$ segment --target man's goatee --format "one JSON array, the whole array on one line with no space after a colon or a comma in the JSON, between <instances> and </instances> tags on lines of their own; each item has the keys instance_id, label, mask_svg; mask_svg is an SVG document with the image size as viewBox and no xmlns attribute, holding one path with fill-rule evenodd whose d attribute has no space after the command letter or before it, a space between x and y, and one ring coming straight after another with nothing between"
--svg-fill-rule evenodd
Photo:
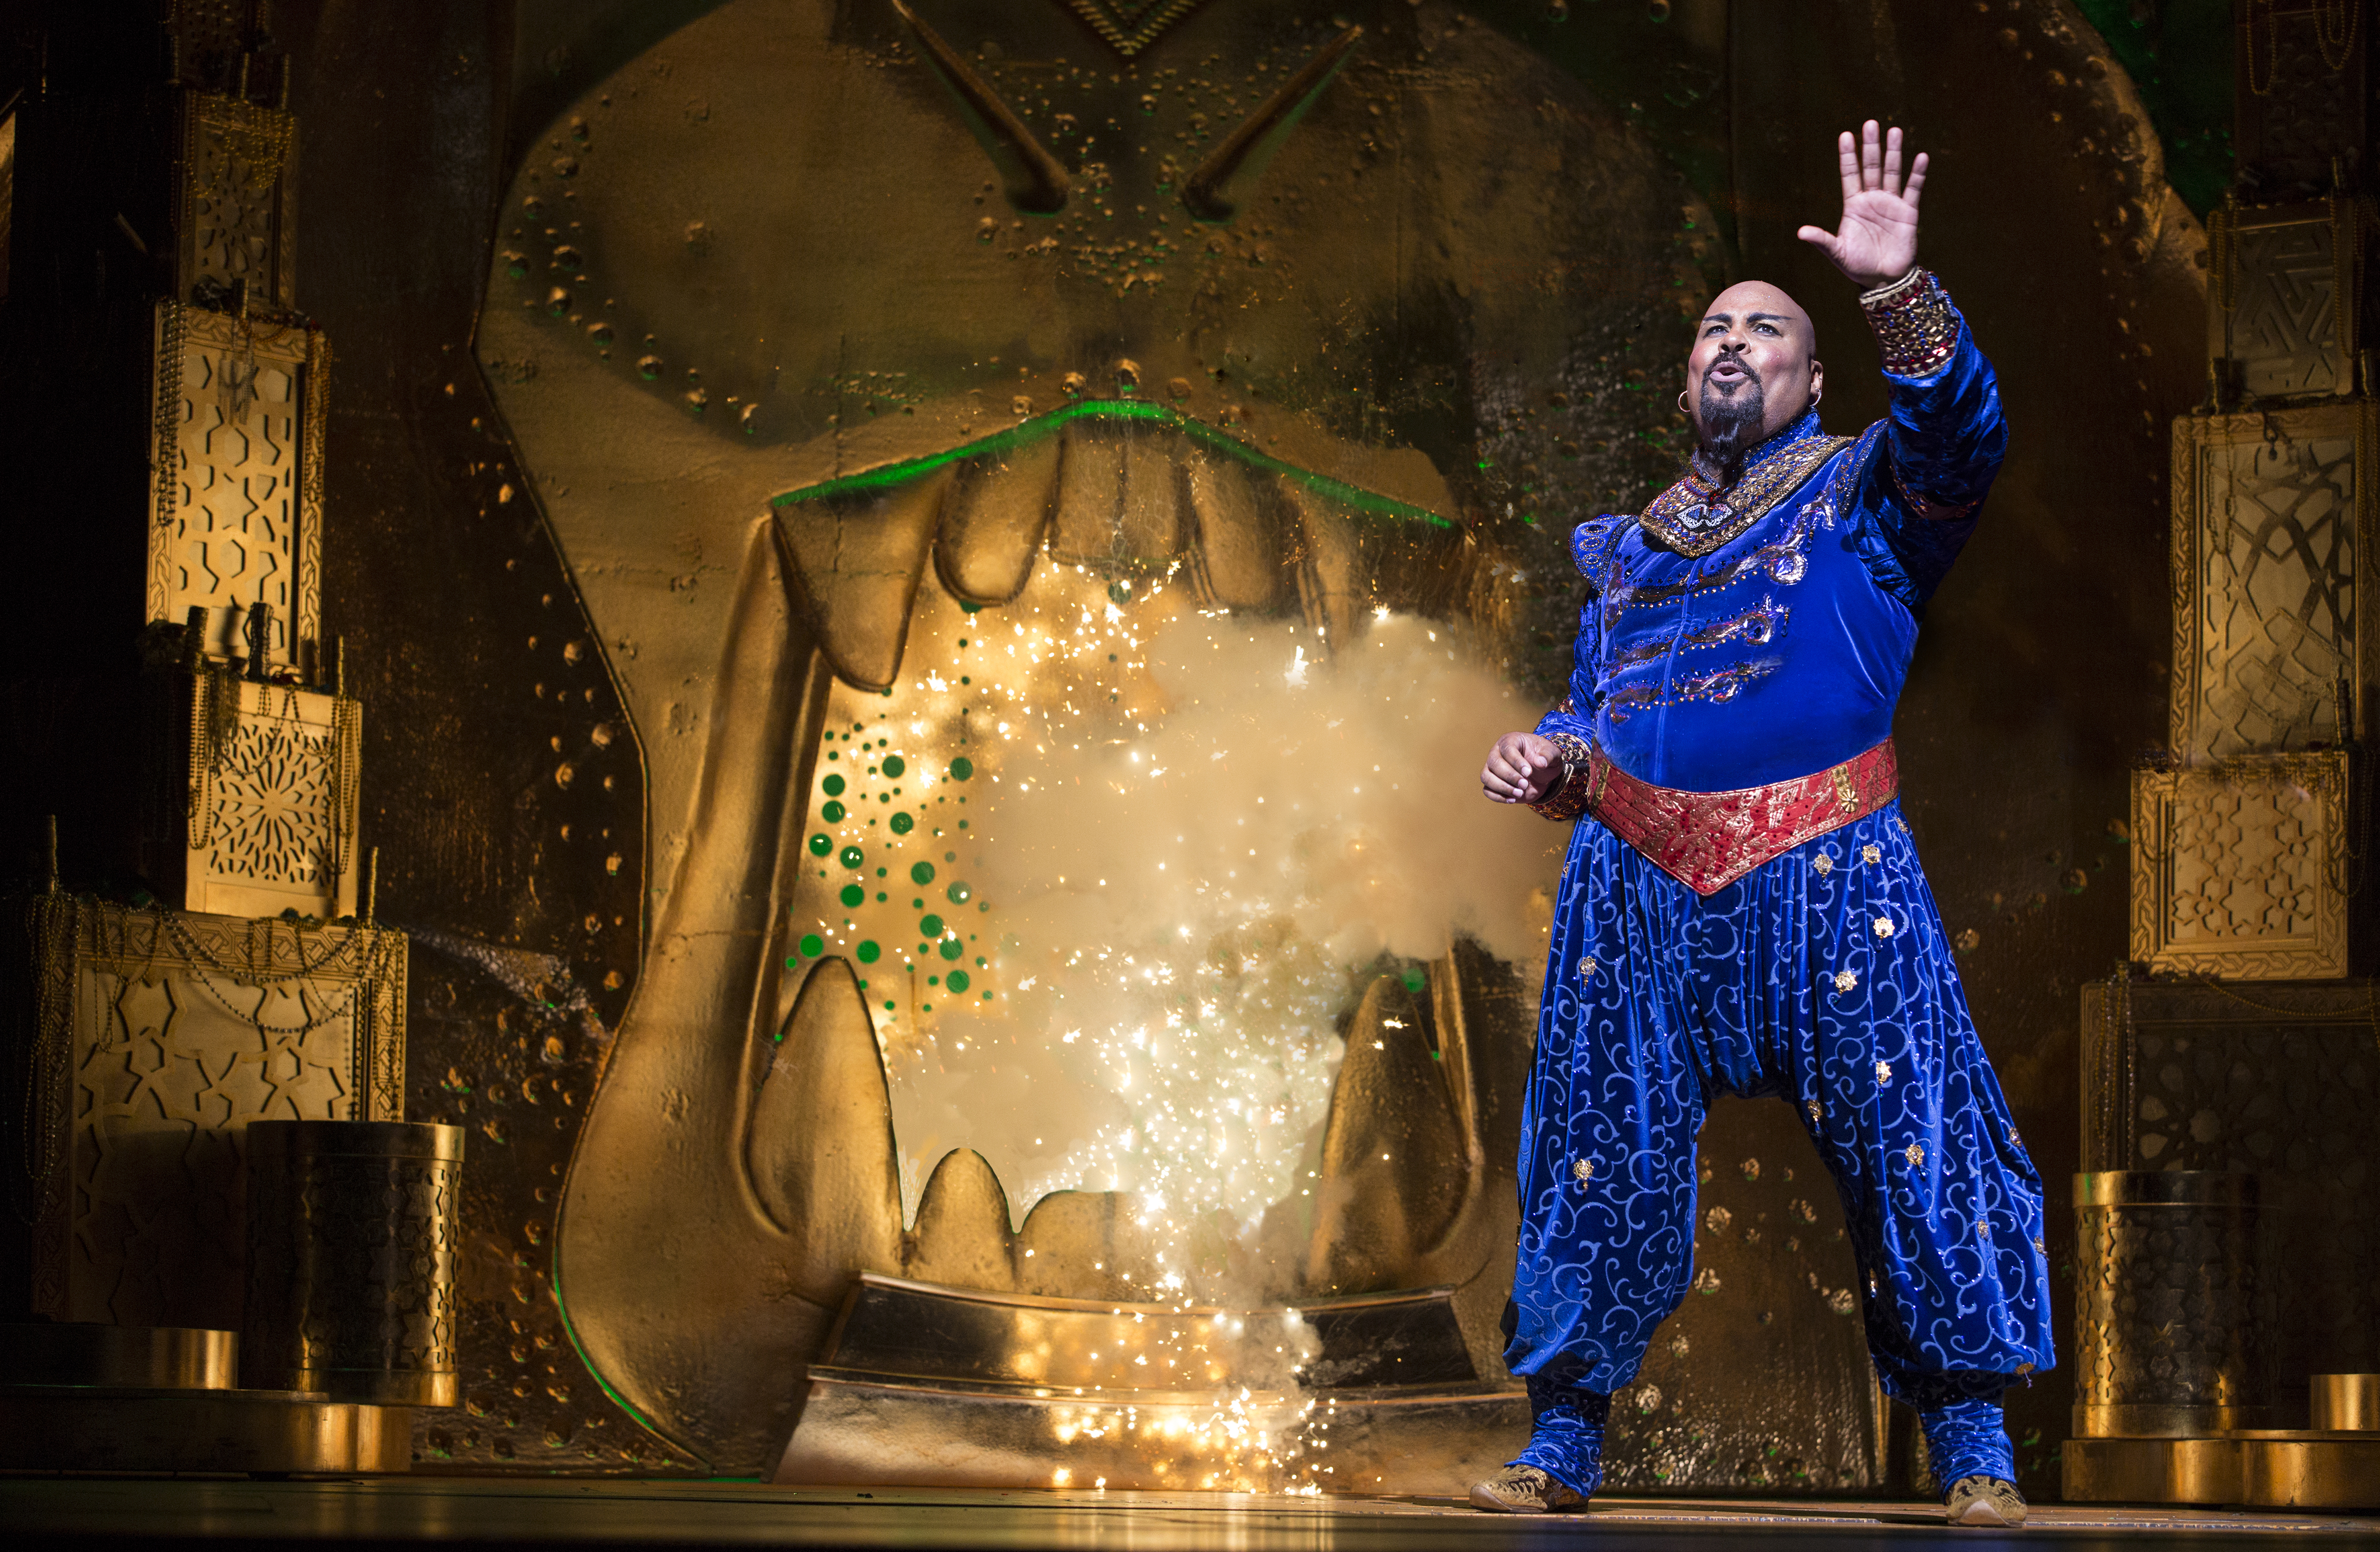
<instances>
[{"instance_id":1,"label":"man's goatee","mask_svg":"<svg viewBox=\"0 0 2380 1552\"><path fill-rule=\"evenodd\" d=\"M1718 475L1721 487L1732 484L1740 475L1745 455L1757 442L1766 415L1761 382L1746 369L1744 385L1732 395L1721 395L1706 380L1702 391L1699 419L1702 427L1701 452Z\"/></svg>"}]
</instances>

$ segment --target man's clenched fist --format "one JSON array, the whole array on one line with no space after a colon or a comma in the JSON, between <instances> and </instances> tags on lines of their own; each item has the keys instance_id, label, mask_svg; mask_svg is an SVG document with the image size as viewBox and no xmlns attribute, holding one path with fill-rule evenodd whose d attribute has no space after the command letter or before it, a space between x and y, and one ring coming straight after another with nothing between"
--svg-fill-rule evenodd
<instances>
[{"instance_id":1,"label":"man's clenched fist","mask_svg":"<svg viewBox=\"0 0 2380 1552\"><path fill-rule=\"evenodd\" d=\"M1531 733L1515 732L1503 735L1493 747L1481 775L1483 789L1491 799L1510 804L1534 804L1543 801L1560 782L1564 770L1560 750L1551 741Z\"/></svg>"}]
</instances>

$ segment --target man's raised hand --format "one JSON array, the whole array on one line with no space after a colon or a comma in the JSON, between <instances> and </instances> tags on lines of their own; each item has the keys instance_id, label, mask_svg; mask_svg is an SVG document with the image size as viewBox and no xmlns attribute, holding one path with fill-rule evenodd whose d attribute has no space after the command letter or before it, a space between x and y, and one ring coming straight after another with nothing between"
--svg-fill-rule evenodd
<instances>
[{"instance_id":1,"label":"man's raised hand","mask_svg":"<svg viewBox=\"0 0 2380 1552\"><path fill-rule=\"evenodd\" d=\"M1560 780L1564 770L1560 749L1551 741L1533 734L1515 732L1502 735L1492 749L1481 777L1484 793L1493 800L1510 804L1533 804L1542 801Z\"/></svg>"},{"instance_id":2,"label":"man's raised hand","mask_svg":"<svg viewBox=\"0 0 2380 1552\"><path fill-rule=\"evenodd\" d=\"M1909 167L1904 186L1901 175L1902 132L1896 127L1879 139L1879 125L1875 120L1866 121L1856 144L1850 131L1839 136L1839 158L1844 206L1838 232L1809 225L1800 227L1798 236L1822 250L1850 278L1865 289L1873 289L1900 279L1915 267L1919 198L1929 163L1925 152L1917 153Z\"/></svg>"}]
</instances>

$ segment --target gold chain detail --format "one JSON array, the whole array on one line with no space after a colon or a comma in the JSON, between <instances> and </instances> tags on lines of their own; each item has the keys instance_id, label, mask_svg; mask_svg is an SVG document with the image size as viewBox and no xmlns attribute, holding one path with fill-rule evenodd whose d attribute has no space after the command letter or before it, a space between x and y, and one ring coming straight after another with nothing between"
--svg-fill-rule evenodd
<instances>
[{"instance_id":1,"label":"gold chain detail","mask_svg":"<svg viewBox=\"0 0 2380 1552\"><path fill-rule=\"evenodd\" d=\"M2250 91L2253 96L2266 96L2272 91L2278 67L2280 18L2277 0L2250 0L2239 18ZM2334 75L2343 70L2353 56L2363 0L2318 0L2305 11L2314 26L2316 48L2326 67ZM2259 69L2257 42L2260 18L2265 41L2263 66Z\"/></svg>"},{"instance_id":2,"label":"gold chain detail","mask_svg":"<svg viewBox=\"0 0 2380 1552\"><path fill-rule=\"evenodd\" d=\"M331 824L333 834L333 859L328 881L334 903L341 880L346 877L352 864L357 825L349 822L350 805L357 806L359 819L360 787L359 782L360 702L340 695L334 699L332 713Z\"/></svg>"},{"instance_id":3,"label":"gold chain detail","mask_svg":"<svg viewBox=\"0 0 2380 1552\"><path fill-rule=\"evenodd\" d=\"M200 115L201 123L220 134L227 155L242 164L249 189L265 188L279 179L285 168L294 133L294 116L236 98L211 97L206 101Z\"/></svg>"},{"instance_id":4,"label":"gold chain detail","mask_svg":"<svg viewBox=\"0 0 2380 1552\"><path fill-rule=\"evenodd\" d=\"M2270 94L2277 64L2278 20L2274 13L2275 0L2249 0L2246 8L2241 12L2239 25L2243 34L2241 43L2247 67L2248 85L2252 95L2263 96ZM2265 64L2260 81L2256 59L2257 19L2262 15L2266 41Z\"/></svg>"},{"instance_id":5,"label":"gold chain detail","mask_svg":"<svg viewBox=\"0 0 2380 1552\"><path fill-rule=\"evenodd\" d=\"M72 896L55 892L35 897L26 908L25 925L35 985L35 1019L25 1050L21 1166L32 1189L30 1203L18 1208L24 1222L38 1223L62 1205L67 1170L64 1146L67 1085L70 1059L73 976L71 951L78 903Z\"/></svg>"},{"instance_id":6,"label":"gold chain detail","mask_svg":"<svg viewBox=\"0 0 2380 1552\"><path fill-rule=\"evenodd\" d=\"M2224 203L2209 212L2207 227L2210 264L2210 288L2214 303L2227 314L2236 308L2236 280L2238 213L2236 197L2227 192Z\"/></svg>"},{"instance_id":7,"label":"gold chain detail","mask_svg":"<svg viewBox=\"0 0 2380 1552\"><path fill-rule=\"evenodd\" d=\"M299 637L320 639L321 551L325 474L323 455L328 405L328 375L332 362L332 349L323 330L308 329L308 362L304 385L297 406L302 420L299 451L299 502L292 552L298 572L294 591L297 608L290 624L290 660L293 665L304 666L304 647Z\"/></svg>"},{"instance_id":8,"label":"gold chain detail","mask_svg":"<svg viewBox=\"0 0 2380 1552\"><path fill-rule=\"evenodd\" d=\"M249 978L219 962L180 926L170 913L158 914L164 931L191 967L193 976L228 1013L265 1034L287 1037L303 1037L346 1015L359 995L368 988L374 988L388 976L399 934L359 928L345 928L345 941L313 966L303 966L296 973L275 979ZM286 1026L269 1024L261 1016L261 1003L256 1014L246 1013L206 971L211 966L231 977L236 985L261 989L303 979L319 971L367 935L373 940L345 995L335 1006L322 1012L308 1012L302 1023Z\"/></svg>"},{"instance_id":9,"label":"gold chain detail","mask_svg":"<svg viewBox=\"0 0 2380 1552\"><path fill-rule=\"evenodd\" d=\"M2314 9L2317 46L2325 64L2334 75L2344 69L2352 55L2363 0L2320 0Z\"/></svg>"},{"instance_id":10,"label":"gold chain detail","mask_svg":"<svg viewBox=\"0 0 2380 1552\"><path fill-rule=\"evenodd\" d=\"M171 301L162 303L154 427L154 523L162 527L172 523L177 505L183 364L188 328L186 312L180 305Z\"/></svg>"},{"instance_id":11,"label":"gold chain detail","mask_svg":"<svg viewBox=\"0 0 2380 1552\"><path fill-rule=\"evenodd\" d=\"M195 675L191 713L190 769L188 778L188 846L201 851L212 843L215 813L213 780L228 745L237 730L240 714L240 679L226 667L210 663Z\"/></svg>"}]
</instances>

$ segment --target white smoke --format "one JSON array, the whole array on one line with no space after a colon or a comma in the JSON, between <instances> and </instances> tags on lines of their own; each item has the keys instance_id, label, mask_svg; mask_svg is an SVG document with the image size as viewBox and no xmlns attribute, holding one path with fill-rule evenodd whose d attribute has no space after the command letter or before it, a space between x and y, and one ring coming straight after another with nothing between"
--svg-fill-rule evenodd
<instances>
[{"instance_id":1,"label":"white smoke","mask_svg":"<svg viewBox=\"0 0 2380 1552\"><path fill-rule=\"evenodd\" d=\"M964 749L971 779L907 796L973 895L943 931L977 965L962 994L880 1012L908 1207L943 1151L973 1146L994 1166L1019 1217L1045 1192L1073 1188L1132 1193L1166 1244L1175 1289L1205 1283L1274 1203L1300 1199L1341 1052L1337 1025L1382 956L1431 960L1460 932L1531 968L1543 952L1543 892L1557 876L1562 831L1481 795L1476 774L1493 740L1538 715L1439 624L1384 613L1334 651L1307 624L1194 611L1165 588L1112 598L1098 578L1047 566L1017 604L968 616L945 600L920 599L905 673L919 675L891 697L844 697L842 722L941 770ZM830 940L916 936L866 918L830 907L817 915ZM905 984L917 989L941 964L921 941ZM949 803L968 796L964 834ZM880 963L871 1002L892 979Z\"/></svg>"}]
</instances>

